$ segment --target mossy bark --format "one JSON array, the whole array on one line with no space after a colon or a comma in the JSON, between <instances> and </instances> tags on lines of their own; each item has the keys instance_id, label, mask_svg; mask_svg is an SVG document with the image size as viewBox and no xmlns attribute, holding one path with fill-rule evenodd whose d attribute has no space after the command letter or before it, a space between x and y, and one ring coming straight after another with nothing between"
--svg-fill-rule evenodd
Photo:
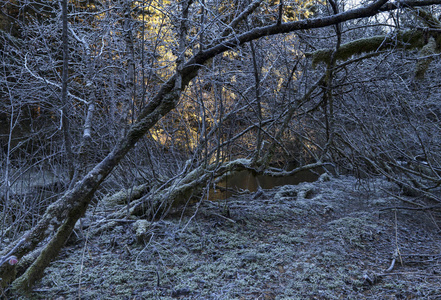
<instances>
[{"instance_id":1,"label":"mossy bark","mask_svg":"<svg viewBox=\"0 0 441 300\"><path fill-rule=\"evenodd\" d=\"M25 273L13 282L12 289L16 294L27 294L30 290L35 282L41 279L45 269L54 258L56 257L70 235L78 219L86 212L89 203L94 193L90 193L89 196L84 199L68 212L68 216L63 223L58 229L55 235L41 252L39 256L26 271Z\"/></svg>"},{"instance_id":2,"label":"mossy bark","mask_svg":"<svg viewBox=\"0 0 441 300\"><path fill-rule=\"evenodd\" d=\"M341 45L335 55L337 60L345 61L355 55L360 55L364 53L378 52L379 53L384 50L395 49L411 49L420 48L425 45L425 40L423 30L409 30L407 31L401 31L394 35L380 35L372 37L355 40ZM306 56L312 57L312 63L314 67L321 62L328 64L334 49L322 49L310 53L306 53Z\"/></svg>"},{"instance_id":3,"label":"mossy bark","mask_svg":"<svg viewBox=\"0 0 441 300\"><path fill-rule=\"evenodd\" d=\"M420 80L424 78L425 74L429 67L433 59L432 55L436 53L436 49L437 47L435 39L432 37L430 37L426 45L420 50L419 55L419 59L415 67L415 78Z\"/></svg>"},{"instance_id":4,"label":"mossy bark","mask_svg":"<svg viewBox=\"0 0 441 300\"><path fill-rule=\"evenodd\" d=\"M148 197L143 197L131 203L130 215L145 215L150 217L159 216L172 207L178 207L187 203L192 197L196 198L201 196L203 190L211 180L220 181L226 176L241 170L250 170L251 161L246 159L238 159L221 165L213 164L205 167L201 165L188 173L184 173L171 181L167 186L160 190L152 192ZM122 217L126 214L124 209L111 216L117 218Z\"/></svg>"},{"instance_id":5,"label":"mossy bark","mask_svg":"<svg viewBox=\"0 0 441 300\"><path fill-rule=\"evenodd\" d=\"M145 215L149 217L159 216L172 207L178 207L187 203L193 197L200 197L203 190L210 181L219 182L236 173L245 170L250 172L254 175L266 175L276 177L284 177L291 176L301 171L319 168L331 164L319 162L299 167L291 171L286 171L277 172L265 170L259 170L258 166L253 165L252 160L246 159L239 159L225 163L221 165L210 165L206 168L200 167L187 174L177 178L166 188L153 194L149 197L143 198L133 202L130 211L130 215ZM124 216L126 210L122 210L111 217L117 218Z\"/></svg>"},{"instance_id":6,"label":"mossy bark","mask_svg":"<svg viewBox=\"0 0 441 300\"><path fill-rule=\"evenodd\" d=\"M107 197L102 200L107 205L112 206L126 204L131 202L131 201L139 199L149 191L151 187L150 184L146 183L134 187L132 188L120 190L120 191L112 195Z\"/></svg>"},{"instance_id":7,"label":"mossy bark","mask_svg":"<svg viewBox=\"0 0 441 300\"><path fill-rule=\"evenodd\" d=\"M169 186L160 191L154 192L150 197L142 198L138 201L134 201L130 210L130 215L146 215L150 217L160 215L171 207L176 207L184 204L192 198L200 195L202 190L206 185L211 177L211 172L207 169L200 167L187 174L180 176L172 181Z\"/></svg>"}]
</instances>

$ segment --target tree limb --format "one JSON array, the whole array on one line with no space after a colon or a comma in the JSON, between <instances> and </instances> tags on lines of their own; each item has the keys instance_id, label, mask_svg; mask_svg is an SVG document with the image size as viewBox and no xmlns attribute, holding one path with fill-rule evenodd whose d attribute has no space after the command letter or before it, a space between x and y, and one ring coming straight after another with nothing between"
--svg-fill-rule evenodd
<instances>
[{"instance_id":1,"label":"tree limb","mask_svg":"<svg viewBox=\"0 0 441 300\"><path fill-rule=\"evenodd\" d=\"M164 116L176 107L179 100L180 91L184 90L192 79L196 77L200 69L206 61L221 53L261 37L293 32L298 30L325 27L341 23L350 20L372 16L378 13L387 0L378 0L368 5L330 16L272 25L256 28L225 41L223 37L209 45L207 49L196 54L185 63L180 70L168 79L141 112L138 119L130 128L125 136L121 138L112 151L86 175L72 189L67 191L61 198L50 206L35 227L29 231L29 242L21 244L17 251L17 256L21 257L30 251L52 233L47 229L51 226L57 231L38 258L24 274L14 282L13 288L17 292L23 292L30 289L36 280L42 277L44 270L59 252L72 230L75 223L85 212L95 192L100 185L121 160L135 145L144 134L150 129ZM11 245L2 252L8 253L15 245ZM418 6L425 1L407 4ZM177 79L182 79L179 87L176 86ZM0 268L0 276L3 276L4 268ZM426 5L441 3L439 0Z\"/></svg>"}]
</instances>

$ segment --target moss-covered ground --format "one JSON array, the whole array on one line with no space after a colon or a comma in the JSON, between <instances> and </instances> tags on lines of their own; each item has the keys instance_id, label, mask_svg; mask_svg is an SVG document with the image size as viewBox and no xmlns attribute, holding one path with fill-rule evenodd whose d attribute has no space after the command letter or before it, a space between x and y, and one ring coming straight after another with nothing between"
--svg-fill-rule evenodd
<instances>
[{"instance_id":1,"label":"moss-covered ground","mask_svg":"<svg viewBox=\"0 0 441 300\"><path fill-rule=\"evenodd\" d=\"M45 275L32 293L33 299L300 299L441 299L441 233L438 227L440 215L436 212L392 208L409 206L404 200L419 201L401 195L399 190L384 180L378 179L361 182L351 177L340 177L325 181L288 186L246 194L215 202L206 201L188 206L184 212L177 211L158 221L120 220L106 220L106 208L99 205L84 220L84 231L78 230L61 254L46 271ZM390 268L394 257L396 263Z\"/></svg>"}]
</instances>

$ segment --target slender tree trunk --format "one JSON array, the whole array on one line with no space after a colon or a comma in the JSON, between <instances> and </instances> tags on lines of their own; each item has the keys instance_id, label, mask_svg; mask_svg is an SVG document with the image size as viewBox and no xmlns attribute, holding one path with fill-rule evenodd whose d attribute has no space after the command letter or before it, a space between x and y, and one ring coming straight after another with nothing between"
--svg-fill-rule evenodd
<instances>
[{"instance_id":1,"label":"slender tree trunk","mask_svg":"<svg viewBox=\"0 0 441 300\"><path fill-rule=\"evenodd\" d=\"M62 80L62 89L61 93L62 113L61 117L62 121L62 127L64 139L64 144L66 153L66 157L67 165L69 176L69 180L73 180L74 174L74 156L72 150L72 145L70 133L69 112L70 104L69 106L68 91L68 73L69 71L68 66L69 62L68 37L68 27L67 4L67 0L61 1L62 7L62 37L63 57Z\"/></svg>"}]
</instances>

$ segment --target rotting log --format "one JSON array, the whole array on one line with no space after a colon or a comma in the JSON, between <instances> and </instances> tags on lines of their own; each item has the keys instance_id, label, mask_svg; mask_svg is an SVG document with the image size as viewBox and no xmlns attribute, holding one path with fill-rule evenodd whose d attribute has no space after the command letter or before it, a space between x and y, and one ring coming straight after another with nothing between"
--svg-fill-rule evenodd
<instances>
[{"instance_id":1,"label":"rotting log","mask_svg":"<svg viewBox=\"0 0 441 300\"><path fill-rule=\"evenodd\" d=\"M173 178L167 186L152 192L130 203L130 215L142 215L151 218L160 216L171 208L185 205L193 197L197 198L201 196L203 190L209 183L223 181L226 177L231 176L238 172L246 170L251 172L255 175L266 175L274 177L288 177L303 171L328 166L330 163L317 162L302 166L290 171L273 171L261 170L252 164L252 160L248 159L238 159L218 165L213 164L206 167L200 166L190 172L181 174L175 178ZM109 216L112 218L120 218L126 215L126 210L123 209Z\"/></svg>"}]
</instances>

